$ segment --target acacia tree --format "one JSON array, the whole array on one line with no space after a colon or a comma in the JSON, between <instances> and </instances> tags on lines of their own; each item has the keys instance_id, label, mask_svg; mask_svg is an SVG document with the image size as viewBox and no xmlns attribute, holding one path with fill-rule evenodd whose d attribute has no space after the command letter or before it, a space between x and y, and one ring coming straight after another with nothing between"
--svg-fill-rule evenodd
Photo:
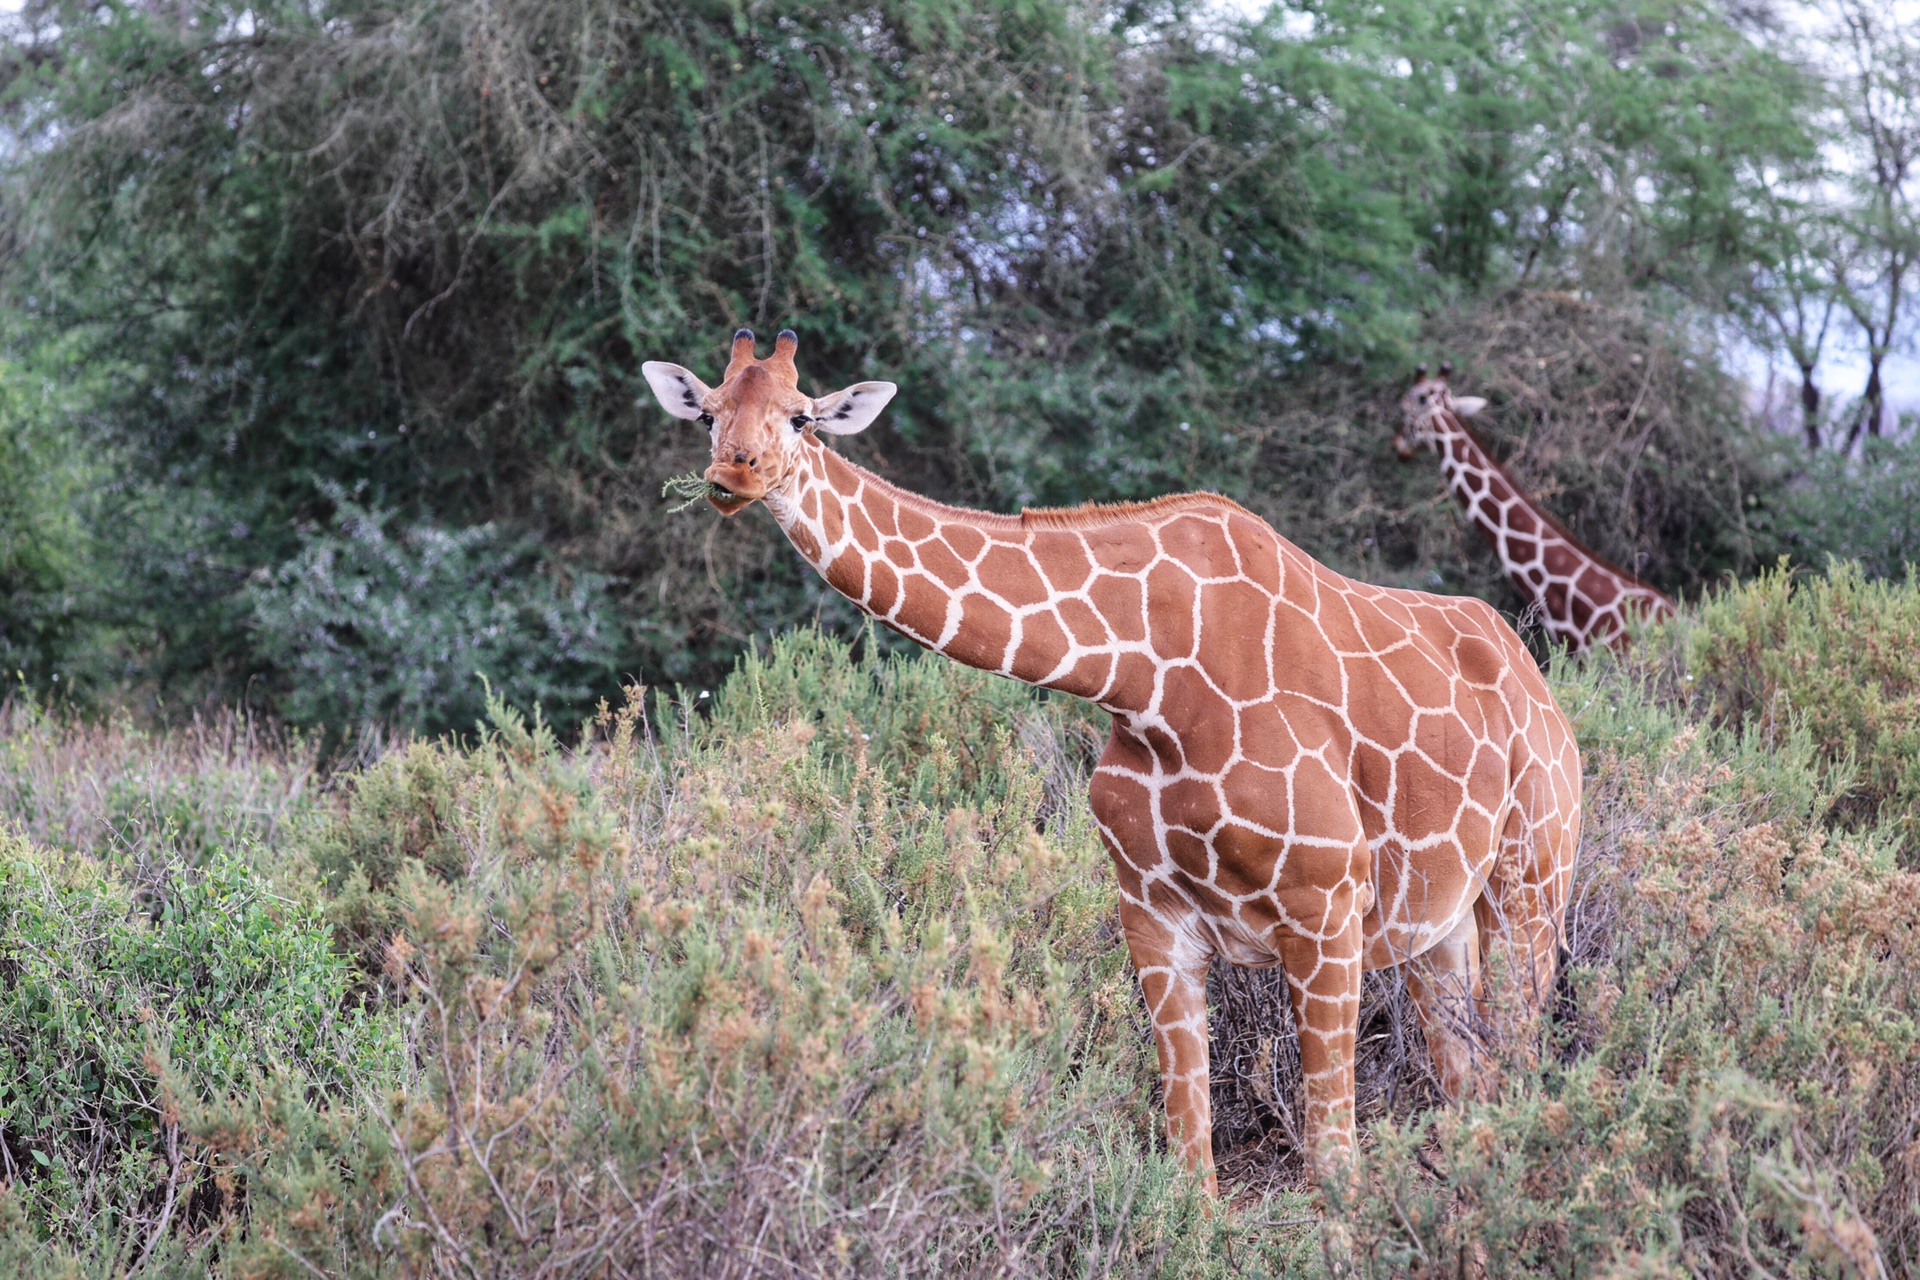
<instances>
[{"instance_id":1,"label":"acacia tree","mask_svg":"<svg viewBox=\"0 0 1920 1280\"><path fill-rule=\"evenodd\" d=\"M1879 437L1885 428L1883 363L1907 339L1909 319L1908 285L1920 253L1920 212L1914 189L1920 163L1920 31L1886 0L1836 0L1832 9L1842 67L1838 80L1855 170L1851 178L1852 206L1828 263L1840 302L1856 325L1864 342L1869 370L1858 410L1849 426L1845 447L1850 451L1864 434Z\"/></svg>"},{"instance_id":2,"label":"acacia tree","mask_svg":"<svg viewBox=\"0 0 1920 1280\"><path fill-rule=\"evenodd\" d=\"M1832 176L1819 170L1785 179L1775 172L1768 175L1761 194L1768 215L1761 220L1762 247L1744 273L1734 279L1730 305L1763 347L1784 351L1800 376L1801 429L1809 452L1819 450L1823 442L1821 420L1822 396L1816 375L1841 304L1835 269L1847 247L1839 212L1821 200L1820 191L1832 182Z\"/></svg>"}]
</instances>

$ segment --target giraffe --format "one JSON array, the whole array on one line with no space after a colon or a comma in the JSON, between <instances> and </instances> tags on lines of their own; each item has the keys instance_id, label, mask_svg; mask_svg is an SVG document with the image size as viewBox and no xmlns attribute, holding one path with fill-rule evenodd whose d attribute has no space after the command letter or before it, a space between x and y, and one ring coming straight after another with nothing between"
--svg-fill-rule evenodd
<instances>
[{"instance_id":1,"label":"giraffe","mask_svg":"<svg viewBox=\"0 0 1920 1280\"><path fill-rule=\"evenodd\" d=\"M1657 620L1673 615L1673 602L1660 591L1591 551L1515 483L1466 422L1487 404L1481 397L1453 397L1448 382L1452 367L1448 362L1430 379L1423 364L1401 405L1403 426L1394 436L1394 449L1402 461L1410 461L1419 445L1432 445L1440 457L1447 484L1501 561L1502 568L1550 634L1577 655L1598 644L1620 647L1627 643L1629 616Z\"/></svg>"},{"instance_id":2,"label":"giraffe","mask_svg":"<svg viewBox=\"0 0 1920 1280\"><path fill-rule=\"evenodd\" d=\"M647 362L642 371L665 412L706 425L712 450L710 502L728 517L761 500L804 560L867 614L920 645L968 665L1088 699L1111 714L1111 734L1089 783L1089 805L1117 878L1120 924L1154 1029L1170 1146L1214 1194L1205 980L1212 959L1285 970L1299 1039L1309 1154L1321 1178L1350 1167L1354 1143L1354 1056L1363 969L1404 964L1442 1087L1453 1097L1486 1094L1497 1075L1476 1044L1485 1028L1524 1046L1555 970L1579 828L1582 768L1569 725L1519 638L1485 602L1370 586L1327 570L1232 500L1203 493L1007 516L946 506L892 485L827 448L821 434L853 434L875 421L896 387L865 381L817 398L799 391L791 330L759 361L752 331L738 331L719 387L674 364Z\"/></svg>"}]
</instances>

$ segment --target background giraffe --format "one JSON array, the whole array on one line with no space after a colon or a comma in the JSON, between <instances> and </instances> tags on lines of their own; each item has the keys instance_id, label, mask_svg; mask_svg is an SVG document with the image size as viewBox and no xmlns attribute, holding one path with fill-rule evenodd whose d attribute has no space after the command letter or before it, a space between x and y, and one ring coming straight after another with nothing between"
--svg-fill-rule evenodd
<instances>
[{"instance_id":1,"label":"background giraffe","mask_svg":"<svg viewBox=\"0 0 1920 1280\"><path fill-rule=\"evenodd\" d=\"M752 333L738 331L722 385L712 389L683 367L650 361L642 369L664 409L709 428L714 505L729 516L762 499L801 555L862 610L916 642L970 665L1086 698L1112 713L1112 734L1090 783L1090 805L1117 874L1121 923L1155 1031L1171 1142L1213 1191L1205 979L1213 957L1286 970L1299 1034L1311 1152L1323 1173L1350 1158L1353 1139L1353 1066L1362 969L1404 963L1443 1087L1454 1097L1487 1089L1494 1074L1474 1060L1474 1022L1524 1038L1552 981L1579 828L1581 768L1571 730L1519 639L1486 603L1368 586L1325 569L1233 502L1208 494L1008 516L951 508L902 490L838 457L818 436L863 430L894 394L892 384L866 382L815 399L798 391L794 334L781 332L771 358L756 361ZM1510 980L1510 999L1483 1001L1481 958Z\"/></svg>"},{"instance_id":2,"label":"background giraffe","mask_svg":"<svg viewBox=\"0 0 1920 1280\"><path fill-rule=\"evenodd\" d=\"M1453 397L1448 382L1451 364L1443 364L1437 377L1429 378L1424 365L1401 403L1403 422L1393 441L1400 459L1409 461L1419 445L1432 445L1439 456L1447 485L1497 555L1507 576L1532 606L1547 631L1577 655L1595 644L1625 644L1628 617L1655 619L1671 616L1675 608L1667 595L1591 551L1515 483L1465 421L1486 405L1480 397Z\"/></svg>"}]
</instances>

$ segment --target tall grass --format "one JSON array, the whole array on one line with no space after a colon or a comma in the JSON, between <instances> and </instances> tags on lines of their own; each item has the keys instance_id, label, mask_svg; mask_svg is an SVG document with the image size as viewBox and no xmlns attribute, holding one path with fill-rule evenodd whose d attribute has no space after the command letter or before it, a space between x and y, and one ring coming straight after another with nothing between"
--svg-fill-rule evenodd
<instances>
[{"instance_id":1,"label":"tall grass","mask_svg":"<svg viewBox=\"0 0 1920 1280\"><path fill-rule=\"evenodd\" d=\"M1282 989L1269 974L1215 974L1215 1091L1226 1206L1211 1215L1163 1148L1152 1048L1118 932L1109 874L1080 797L1100 729L1079 709L929 657L867 660L812 631L783 636L711 695L633 693L574 745L498 703L477 736L402 744L365 767L315 773L264 822L231 815L293 793L290 753L266 747L207 757L238 772L198 801L210 839L169 845L164 876L141 870L162 846L116 840L84 793L99 773L194 757L172 737L15 713L0 744L5 760L72 759L0 784L0 814L31 837L4 846L8 992L30 971L51 1004L131 981L166 985L160 1026L98 1010L118 1049L81 1080L53 1068L87 1051L83 1019L32 1021L17 998L0 1021L0 1147L12 1157L0 1259L23 1274L424 1275L1240 1275L1887 1275L1920 1268L1920 877L1903 867L1904 813L1850 800L1901 739L1863 734L1842 750L1820 727L1813 690L1883 679L1872 645L1848 649L1843 626L1871 625L1891 643L1920 611L1911 586L1865 600L1840 576L1739 587L1615 660L1552 672L1587 756L1589 813L1562 982L1540 1059L1484 1104L1442 1107L1396 976L1370 978L1361 1046L1362 1176L1326 1197L1308 1187L1296 1147L1299 1080ZM1775 660L1776 618L1834 635L1817 670ZM1719 653L1751 631L1751 669L1781 673L1741 702ZM182 952L237 958L162 972L128 957ZM260 1029L244 1053L212 1050L208 1023ZM52 1099L85 1122L30 1127ZM83 1213L69 1191L98 1187Z\"/></svg>"}]
</instances>

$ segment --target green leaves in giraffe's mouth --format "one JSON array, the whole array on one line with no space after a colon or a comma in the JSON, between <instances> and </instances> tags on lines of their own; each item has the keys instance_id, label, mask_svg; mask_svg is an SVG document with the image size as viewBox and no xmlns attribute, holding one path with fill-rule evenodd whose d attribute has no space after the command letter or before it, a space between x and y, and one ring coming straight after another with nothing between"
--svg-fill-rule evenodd
<instances>
[{"instance_id":1,"label":"green leaves in giraffe's mouth","mask_svg":"<svg viewBox=\"0 0 1920 1280\"><path fill-rule=\"evenodd\" d=\"M689 472L671 477L663 484L662 498L682 498L671 510L676 514L704 500L711 501L716 505L731 504L746 505L732 491L697 474Z\"/></svg>"}]
</instances>

